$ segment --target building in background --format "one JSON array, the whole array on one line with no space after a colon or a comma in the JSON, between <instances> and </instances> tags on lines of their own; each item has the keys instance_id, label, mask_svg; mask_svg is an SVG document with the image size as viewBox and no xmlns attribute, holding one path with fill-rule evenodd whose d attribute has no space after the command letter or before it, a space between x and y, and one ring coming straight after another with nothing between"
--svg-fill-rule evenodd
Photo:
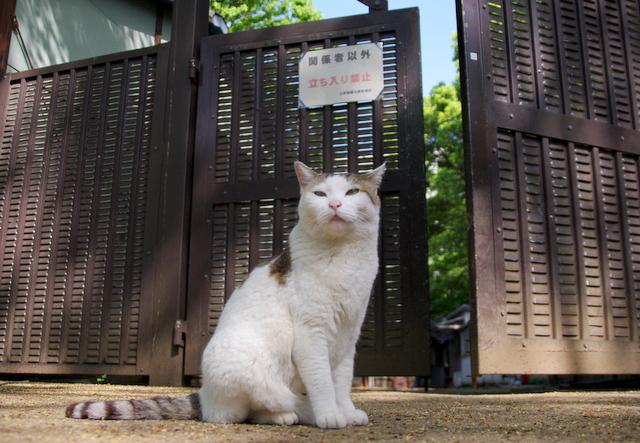
<instances>
[{"instance_id":1,"label":"building in background","mask_svg":"<svg viewBox=\"0 0 640 443\"><path fill-rule=\"evenodd\" d=\"M471 360L469 328L471 317L469 305L463 304L447 315L439 321L431 321L431 327L432 353L431 386L436 387L460 386L471 384Z\"/></svg>"},{"instance_id":2,"label":"building in background","mask_svg":"<svg viewBox=\"0 0 640 443\"><path fill-rule=\"evenodd\" d=\"M11 0L3 2L1 19L3 23L10 22L10 42L6 73L16 72L58 64L129 50L142 48L166 42L170 39L172 6L172 0ZM11 13L11 3L16 11Z\"/></svg>"}]
</instances>

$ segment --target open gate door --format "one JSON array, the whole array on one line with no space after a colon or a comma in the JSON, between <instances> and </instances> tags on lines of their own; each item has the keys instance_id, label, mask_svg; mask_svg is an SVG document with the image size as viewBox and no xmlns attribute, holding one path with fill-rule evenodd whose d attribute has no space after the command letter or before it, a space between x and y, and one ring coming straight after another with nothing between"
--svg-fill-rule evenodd
<instances>
[{"instance_id":1,"label":"open gate door","mask_svg":"<svg viewBox=\"0 0 640 443\"><path fill-rule=\"evenodd\" d=\"M386 12L209 37L202 41L195 153L190 268L187 308L188 331L186 346L185 376L199 375L202 350L214 330L225 301L256 264L263 263L281 251L297 218L298 189L292 163L298 159L319 170L341 172L368 170L386 161L388 172L382 188L381 267L360 340L356 373L370 375L429 375L426 260L425 185L421 95L418 17L417 9ZM311 109L299 108L298 61L307 50L379 42L384 54L384 91L377 100L337 104Z\"/></svg>"},{"instance_id":2,"label":"open gate door","mask_svg":"<svg viewBox=\"0 0 640 443\"><path fill-rule=\"evenodd\" d=\"M458 0L469 194L473 223L472 259L473 265L477 344L474 368L481 373L615 374L640 373L640 132L640 6L636 0Z\"/></svg>"}]
</instances>

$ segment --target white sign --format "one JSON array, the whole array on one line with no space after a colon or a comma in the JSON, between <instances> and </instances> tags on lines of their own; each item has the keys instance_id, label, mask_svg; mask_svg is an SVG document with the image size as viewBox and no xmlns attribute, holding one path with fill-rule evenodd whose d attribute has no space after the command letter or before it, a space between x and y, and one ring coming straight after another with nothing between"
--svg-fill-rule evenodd
<instances>
[{"instance_id":1,"label":"white sign","mask_svg":"<svg viewBox=\"0 0 640 443\"><path fill-rule=\"evenodd\" d=\"M301 107L311 107L329 105L335 103L369 100L374 100L382 91L384 86L383 71L383 57L381 47L373 43L332 48L306 52L300 60L299 65L299 98Z\"/></svg>"}]
</instances>

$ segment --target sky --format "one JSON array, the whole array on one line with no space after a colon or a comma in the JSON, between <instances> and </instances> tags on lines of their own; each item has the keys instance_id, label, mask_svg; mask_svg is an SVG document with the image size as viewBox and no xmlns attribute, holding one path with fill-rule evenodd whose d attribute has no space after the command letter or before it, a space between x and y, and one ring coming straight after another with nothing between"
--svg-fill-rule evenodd
<instances>
[{"instance_id":1,"label":"sky","mask_svg":"<svg viewBox=\"0 0 640 443\"><path fill-rule=\"evenodd\" d=\"M455 0L389 0L389 9L400 9L419 6L420 16L421 46L423 95L427 95L433 86L440 82L449 83L454 80L456 69L452 59L453 53L452 36L456 29ZM368 12L368 8L356 0L313 0L314 6L322 12L324 18L332 18L351 15L364 14Z\"/></svg>"}]
</instances>

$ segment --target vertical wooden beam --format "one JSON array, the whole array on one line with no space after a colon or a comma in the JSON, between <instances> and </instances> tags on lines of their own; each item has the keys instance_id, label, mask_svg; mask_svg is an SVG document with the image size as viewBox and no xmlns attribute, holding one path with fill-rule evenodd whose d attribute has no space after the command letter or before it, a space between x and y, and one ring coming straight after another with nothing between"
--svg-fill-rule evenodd
<instances>
[{"instance_id":1,"label":"vertical wooden beam","mask_svg":"<svg viewBox=\"0 0 640 443\"><path fill-rule=\"evenodd\" d=\"M155 26L154 45L158 45L162 43L163 24L164 18L164 5L157 3L156 6L156 19Z\"/></svg>"},{"instance_id":2,"label":"vertical wooden beam","mask_svg":"<svg viewBox=\"0 0 640 443\"><path fill-rule=\"evenodd\" d=\"M196 102L196 86L189 78L189 60L198 55L200 39L207 35L208 13L209 4L207 0L175 0L173 10L168 72L158 72L159 76L167 75L167 105L165 109L164 130L161 148L163 152L162 181L161 185L158 229L153 254L153 270L155 274L152 307L152 325L151 358L149 369L149 383L153 385L181 385L183 381L183 347L173 346L173 327L176 321L185 319L187 280L188 239L190 213Z\"/></svg>"},{"instance_id":3,"label":"vertical wooden beam","mask_svg":"<svg viewBox=\"0 0 640 443\"><path fill-rule=\"evenodd\" d=\"M491 218L484 215L491 210L495 203L491 195L492 183L491 169L486 167L496 160L490 158L488 150L472 149L476 146L485 146L495 142L488 135L489 116L485 113L478 113L473 111L488 99L488 95L493 93L483 82L486 74L481 61L489 56L489 49L482 45L483 34L487 32L485 19L488 11L480 6L478 0L456 0L457 22L461 81L462 111L464 143L465 184L467 200L467 214L471 221L468 239L469 270L471 286L470 302L472 314L470 335L471 343L472 376L477 377L480 373L482 351L499 336L500 323L494 314L497 305L497 282L495 276L495 262L494 251L496 227ZM479 334L479 319L483 321L483 335ZM488 300L494 303L478 303Z\"/></svg>"},{"instance_id":4,"label":"vertical wooden beam","mask_svg":"<svg viewBox=\"0 0 640 443\"><path fill-rule=\"evenodd\" d=\"M16 0L3 0L0 4L0 78L3 77L6 71L8 59L13 26L13 22L12 18L15 14L16 4Z\"/></svg>"},{"instance_id":5,"label":"vertical wooden beam","mask_svg":"<svg viewBox=\"0 0 640 443\"><path fill-rule=\"evenodd\" d=\"M305 163L308 163L308 148L309 142L308 138L309 130L309 119L308 112L306 107L299 107L299 113L300 117L299 121L300 127L300 134L299 139L300 143L299 150L299 160ZM301 52L300 59L308 50L308 42L301 42Z\"/></svg>"},{"instance_id":6,"label":"vertical wooden beam","mask_svg":"<svg viewBox=\"0 0 640 443\"><path fill-rule=\"evenodd\" d=\"M414 8L405 12L397 36L397 44L401 49L397 51L398 63L398 147L400 171L409 175L408 188L400 193L400 230L405 234L400 236L401 257L413 257L409 262L401 266L403 291L409 290L411 297L404 297L403 304L402 322L404 326L403 339L406 343L405 352L412 353L412 359L407 358L407 365L418 368L423 367L425 372L415 374L423 377L429 375L430 368L422 365L419 359L429 355L430 333L418 326L430 324L429 310L428 265L427 221L423 113L420 50L419 8Z\"/></svg>"}]
</instances>

